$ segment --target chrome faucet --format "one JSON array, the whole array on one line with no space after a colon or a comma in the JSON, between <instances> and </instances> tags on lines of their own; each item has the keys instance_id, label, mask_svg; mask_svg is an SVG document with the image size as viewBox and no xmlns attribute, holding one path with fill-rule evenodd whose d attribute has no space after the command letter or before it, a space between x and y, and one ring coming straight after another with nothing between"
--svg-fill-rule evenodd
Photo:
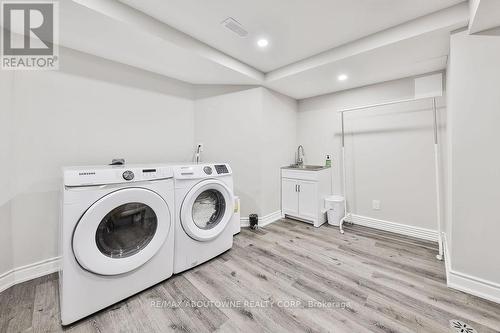
<instances>
[{"instance_id":1,"label":"chrome faucet","mask_svg":"<svg viewBox=\"0 0 500 333\"><path fill-rule=\"evenodd\" d=\"M297 166L302 167L304 163L303 159L305 155L304 148L302 145L299 145L297 151L297 157L296 162Z\"/></svg>"}]
</instances>

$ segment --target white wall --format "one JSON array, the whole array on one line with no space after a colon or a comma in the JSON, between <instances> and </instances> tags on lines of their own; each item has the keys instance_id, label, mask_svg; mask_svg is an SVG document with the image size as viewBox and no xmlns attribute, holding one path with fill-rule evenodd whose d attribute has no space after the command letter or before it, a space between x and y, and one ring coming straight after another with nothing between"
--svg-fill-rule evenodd
<instances>
[{"instance_id":1,"label":"white wall","mask_svg":"<svg viewBox=\"0 0 500 333\"><path fill-rule=\"evenodd\" d=\"M450 70L451 59L448 58L445 83L446 87L446 92L445 97L447 106L444 112L439 113L439 117L438 119L440 124L439 131L441 142L444 144L440 145L441 153L441 162L443 193L442 199L444 203L443 210L443 232L446 238L444 241L449 242L448 246L451 245L452 229L452 204L451 200L452 192L451 186L452 182L451 177L452 177L451 158L451 130L450 126L452 115L452 109L451 111L449 96L450 96L449 89L451 79L453 75ZM451 248L444 249L449 252Z\"/></svg>"},{"instance_id":2,"label":"white wall","mask_svg":"<svg viewBox=\"0 0 500 333\"><path fill-rule=\"evenodd\" d=\"M402 224L436 230L436 202L433 151L432 109L430 101L400 104L388 107L372 109L359 113L346 114L346 164L348 171L347 178L350 208L354 214ZM415 90L413 77L303 100L299 102L298 143L304 145L306 153L306 164L323 164L326 154L333 154L333 187L335 193L343 193L341 183L340 116L337 111L346 108L390 101L414 98ZM381 201L381 210L372 210L372 203L374 199Z\"/></svg>"},{"instance_id":3,"label":"white wall","mask_svg":"<svg viewBox=\"0 0 500 333\"><path fill-rule=\"evenodd\" d=\"M234 173L235 192L241 199L241 216L246 217L251 213L256 213L260 216L264 216L280 210L280 167L293 162L296 132L296 117L297 105L294 100L263 88L242 88L238 91L230 90L217 90L217 94L210 94L204 93L202 97L196 100L195 113L196 122L195 129L195 141L204 144L203 161L221 161L230 163Z\"/></svg>"},{"instance_id":4,"label":"white wall","mask_svg":"<svg viewBox=\"0 0 500 333\"><path fill-rule=\"evenodd\" d=\"M433 142L433 119L431 103L427 100L370 109L365 112L346 114L345 119L346 137L346 153L347 179L350 208L354 214L433 230L437 230ZM375 211L372 207L372 200L381 200L381 209Z\"/></svg>"},{"instance_id":5,"label":"white wall","mask_svg":"<svg viewBox=\"0 0 500 333\"><path fill-rule=\"evenodd\" d=\"M0 70L0 100L2 104L0 108L0 174L3 175L0 179L0 272L0 276L4 272L12 268L12 254L11 209L11 204L10 200L12 196L11 187L11 176L13 168L11 162L11 145L13 128L12 127L13 106L12 95L13 72Z\"/></svg>"},{"instance_id":6,"label":"white wall","mask_svg":"<svg viewBox=\"0 0 500 333\"><path fill-rule=\"evenodd\" d=\"M204 151L201 159L206 162L226 162L230 164L234 175L235 194L239 196L241 201L242 216L246 216L250 213L262 214L259 200L261 191L260 184L260 168L262 157L260 153L262 108L262 93L260 88L246 90L213 96L196 100L195 105L195 143L204 143Z\"/></svg>"},{"instance_id":7,"label":"white wall","mask_svg":"<svg viewBox=\"0 0 500 333\"><path fill-rule=\"evenodd\" d=\"M261 187L262 195L260 204L264 215L276 212L281 209L281 167L294 163L297 146L297 118L298 104L295 100L270 90L262 88L263 100L262 141L260 150L262 154L261 174L262 176Z\"/></svg>"},{"instance_id":8,"label":"white wall","mask_svg":"<svg viewBox=\"0 0 500 333\"><path fill-rule=\"evenodd\" d=\"M451 35L448 96L450 112L452 116L448 123L451 131L452 215L451 270L496 284L497 300L500 300L500 263L497 258L500 248L499 236L500 232L499 204L500 200L500 155L497 148L500 137L499 125L500 121L500 36L468 35L465 31Z\"/></svg>"},{"instance_id":9,"label":"white wall","mask_svg":"<svg viewBox=\"0 0 500 333\"><path fill-rule=\"evenodd\" d=\"M12 171L8 173L12 188L10 193L1 188L2 207L11 206L11 235L4 234L2 229L2 236L12 240L12 267L18 267L57 256L58 214L58 199L61 182L61 167L67 165L106 164L116 157L122 157L131 163L141 163L175 161L189 161L194 143L194 110L191 87L185 83L161 78L157 75L66 49L61 49L61 70L56 72L28 71L13 71L12 95L14 106L13 111L11 145L11 158L0 163L12 165ZM9 109L2 104L2 119ZM1 269L5 270L3 252Z\"/></svg>"}]
</instances>

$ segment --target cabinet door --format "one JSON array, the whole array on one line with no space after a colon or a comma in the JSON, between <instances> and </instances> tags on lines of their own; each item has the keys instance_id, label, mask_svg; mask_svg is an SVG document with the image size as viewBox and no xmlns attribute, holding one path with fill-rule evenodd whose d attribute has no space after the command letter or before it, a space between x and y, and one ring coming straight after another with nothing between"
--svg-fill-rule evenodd
<instances>
[{"instance_id":1,"label":"cabinet door","mask_svg":"<svg viewBox=\"0 0 500 333\"><path fill-rule=\"evenodd\" d=\"M287 214L295 216L298 216L298 199L299 201L298 192L298 184L297 180L292 179L282 178L282 210L283 214Z\"/></svg>"},{"instance_id":2,"label":"cabinet door","mask_svg":"<svg viewBox=\"0 0 500 333\"><path fill-rule=\"evenodd\" d=\"M310 220L316 221L318 218L318 186L317 182L309 181L304 181L300 180L302 181L298 181L299 191L299 217Z\"/></svg>"}]
</instances>

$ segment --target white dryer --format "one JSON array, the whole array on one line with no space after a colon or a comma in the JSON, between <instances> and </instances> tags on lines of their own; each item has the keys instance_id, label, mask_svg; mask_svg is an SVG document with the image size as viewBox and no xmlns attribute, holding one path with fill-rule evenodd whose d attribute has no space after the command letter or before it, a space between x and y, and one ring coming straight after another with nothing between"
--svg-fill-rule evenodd
<instances>
[{"instance_id":1,"label":"white dryer","mask_svg":"<svg viewBox=\"0 0 500 333\"><path fill-rule=\"evenodd\" d=\"M174 273L178 273L193 267L213 258L230 249L233 243L233 230L231 223L234 212L233 178L229 164L198 164L192 165L174 166L175 192L175 228Z\"/></svg>"},{"instance_id":2,"label":"white dryer","mask_svg":"<svg viewBox=\"0 0 500 333\"><path fill-rule=\"evenodd\" d=\"M61 320L63 325L69 324L139 292L170 277L173 271L174 232L173 228L174 184L172 168L168 166L124 166L78 167L64 169L64 184L62 192L61 246L62 266L60 273L60 294Z\"/></svg>"}]
</instances>

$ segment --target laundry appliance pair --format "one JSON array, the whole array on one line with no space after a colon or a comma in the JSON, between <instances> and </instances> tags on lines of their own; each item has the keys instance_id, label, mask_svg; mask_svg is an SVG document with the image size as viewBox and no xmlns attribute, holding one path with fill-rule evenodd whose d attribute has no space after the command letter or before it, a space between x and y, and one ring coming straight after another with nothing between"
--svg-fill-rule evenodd
<instances>
[{"instance_id":1,"label":"laundry appliance pair","mask_svg":"<svg viewBox=\"0 0 500 333\"><path fill-rule=\"evenodd\" d=\"M129 165L64 168L61 206L60 251L62 255L62 265L59 278L61 315L62 324L67 325L133 295L170 277L213 258L232 247L234 228L229 226L234 222L234 201L232 172L228 164L197 164L193 165Z\"/></svg>"}]
</instances>

